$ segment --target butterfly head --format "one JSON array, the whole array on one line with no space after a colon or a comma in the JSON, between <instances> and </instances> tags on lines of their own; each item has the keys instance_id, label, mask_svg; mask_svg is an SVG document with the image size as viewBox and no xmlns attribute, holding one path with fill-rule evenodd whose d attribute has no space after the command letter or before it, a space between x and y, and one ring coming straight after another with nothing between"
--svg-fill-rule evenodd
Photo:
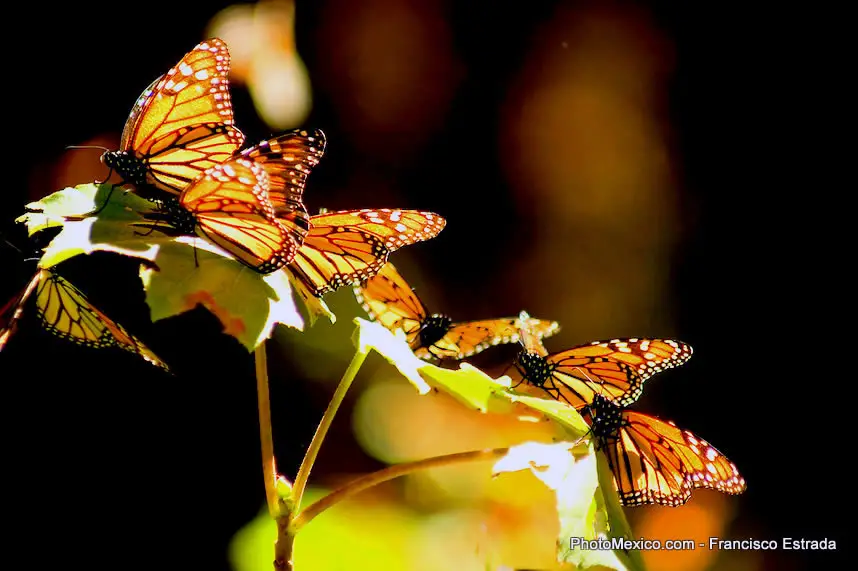
<instances>
[{"instance_id":1,"label":"butterfly head","mask_svg":"<svg viewBox=\"0 0 858 571\"><path fill-rule=\"evenodd\" d=\"M175 229L179 234L193 236L195 232L197 224L197 220L193 213L184 208L174 197L169 199L161 200L158 206L158 212L155 216L165 221Z\"/></svg>"},{"instance_id":2,"label":"butterfly head","mask_svg":"<svg viewBox=\"0 0 858 571\"><path fill-rule=\"evenodd\" d=\"M615 439L619 429L623 424L622 408L618 405L604 396L596 393L593 397L592 402L581 409L580 414L591 427L591 431L597 443L597 448L602 448L609 442Z\"/></svg>"},{"instance_id":3,"label":"butterfly head","mask_svg":"<svg viewBox=\"0 0 858 571\"><path fill-rule=\"evenodd\" d=\"M145 184L147 168L145 164L127 151L108 151L103 153L100 159L102 163L118 173L123 179L137 186Z\"/></svg>"},{"instance_id":4,"label":"butterfly head","mask_svg":"<svg viewBox=\"0 0 858 571\"><path fill-rule=\"evenodd\" d=\"M440 314L432 314L423 320L419 333L421 346L424 347L430 347L443 338L452 326L452 319L446 315Z\"/></svg>"}]
</instances>

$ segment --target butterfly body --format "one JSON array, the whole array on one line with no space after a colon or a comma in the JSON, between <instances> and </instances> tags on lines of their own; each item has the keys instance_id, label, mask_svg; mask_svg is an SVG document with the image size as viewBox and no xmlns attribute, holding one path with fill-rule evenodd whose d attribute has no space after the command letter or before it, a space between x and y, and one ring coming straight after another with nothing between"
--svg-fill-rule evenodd
<instances>
[{"instance_id":1,"label":"butterfly body","mask_svg":"<svg viewBox=\"0 0 858 571\"><path fill-rule=\"evenodd\" d=\"M694 488L706 488L730 494L738 494L746 490L746 483L735 465L709 443L686 430L681 430L672 421L664 421L652 416L626 410L608 398L598 394L582 410L582 415L590 425L595 448L606 456L622 504L628 506L655 504L674 507L686 504Z\"/></svg>"},{"instance_id":2,"label":"butterfly body","mask_svg":"<svg viewBox=\"0 0 858 571\"><path fill-rule=\"evenodd\" d=\"M555 368L545 357L534 352L524 351L518 354L515 364L521 375L529 381L532 385L545 390Z\"/></svg>"},{"instance_id":3,"label":"butterfly body","mask_svg":"<svg viewBox=\"0 0 858 571\"><path fill-rule=\"evenodd\" d=\"M442 314L433 314L426 317L421 324L418 335L415 340L416 342L412 348L427 347L433 346L445 336L453 325L452 318Z\"/></svg>"},{"instance_id":4,"label":"butterfly body","mask_svg":"<svg viewBox=\"0 0 858 571\"><path fill-rule=\"evenodd\" d=\"M592 435L596 442L596 450L602 450L619 440L619 429L629 424L623 420L622 408L607 398L601 395L596 395L591 404L587 405L581 409L582 416L589 420Z\"/></svg>"},{"instance_id":5,"label":"butterfly body","mask_svg":"<svg viewBox=\"0 0 858 571\"><path fill-rule=\"evenodd\" d=\"M102 155L101 159L103 163L115 171L126 181L138 187L143 186L147 184L147 167L145 161L137 157L129 151L107 151Z\"/></svg>"}]
</instances>

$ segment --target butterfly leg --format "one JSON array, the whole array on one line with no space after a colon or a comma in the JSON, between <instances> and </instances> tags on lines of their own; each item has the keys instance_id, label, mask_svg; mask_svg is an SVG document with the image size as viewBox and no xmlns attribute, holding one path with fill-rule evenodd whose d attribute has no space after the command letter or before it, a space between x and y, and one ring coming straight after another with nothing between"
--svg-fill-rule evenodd
<instances>
[{"instance_id":1,"label":"butterfly leg","mask_svg":"<svg viewBox=\"0 0 858 571\"><path fill-rule=\"evenodd\" d=\"M83 220L90 217L95 216L99 213L106 207L109 202L113 192L120 184L112 184L110 189L103 203L95 209L85 213L78 215L68 215L63 217L67 220L76 221Z\"/></svg>"},{"instance_id":2,"label":"butterfly leg","mask_svg":"<svg viewBox=\"0 0 858 571\"><path fill-rule=\"evenodd\" d=\"M135 231L135 235L142 236L149 236L155 230L161 228L173 228L168 222L165 226L160 226L160 222L168 220L169 213L165 204L160 200L154 199L156 210L155 212L143 214L143 217L148 221L153 221L153 225L149 227L149 231L145 233Z\"/></svg>"},{"instance_id":3,"label":"butterfly leg","mask_svg":"<svg viewBox=\"0 0 858 571\"><path fill-rule=\"evenodd\" d=\"M93 181L95 184L100 185L106 183L108 179L109 180L113 173L113 167L110 167L107 175L104 180L101 181L97 180ZM124 181L123 183L120 184L124 184Z\"/></svg>"},{"instance_id":4,"label":"butterfly leg","mask_svg":"<svg viewBox=\"0 0 858 571\"><path fill-rule=\"evenodd\" d=\"M143 232L139 232L135 230L134 233L136 235L145 237L151 235L158 226L157 222L151 226L148 232L144 233Z\"/></svg>"},{"instance_id":5,"label":"butterfly leg","mask_svg":"<svg viewBox=\"0 0 858 571\"><path fill-rule=\"evenodd\" d=\"M504 369L501 376L508 376L509 371L514 368L520 373L521 377L518 381L511 385L511 388L515 388L519 386L524 381L526 377L524 373L517 365L517 363L513 362Z\"/></svg>"},{"instance_id":6,"label":"butterfly leg","mask_svg":"<svg viewBox=\"0 0 858 571\"><path fill-rule=\"evenodd\" d=\"M112 184L107 196L101 206L92 211L85 215L85 217L94 216L101 212L105 208L109 202L112 195L114 191L120 184ZM98 184L104 184L103 183L96 183Z\"/></svg>"}]
</instances>

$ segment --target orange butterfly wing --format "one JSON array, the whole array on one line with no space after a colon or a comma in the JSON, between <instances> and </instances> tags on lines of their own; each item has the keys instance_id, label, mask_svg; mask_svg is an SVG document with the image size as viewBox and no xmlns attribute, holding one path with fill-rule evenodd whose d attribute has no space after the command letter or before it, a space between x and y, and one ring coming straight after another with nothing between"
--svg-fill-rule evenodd
<instances>
[{"instance_id":1,"label":"orange butterfly wing","mask_svg":"<svg viewBox=\"0 0 858 571\"><path fill-rule=\"evenodd\" d=\"M640 398L644 382L653 375L664 370L682 365L691 357L692 349L687 344L671 339L643 339L631 338L606 341L597 341L544 357L532 352L522 351L517 358L517 367L524 380L547 391L555 399L564 401L576 408L581 408L593 402L594 395L603 395L625 407Z\"/></svg>"},{"instance_id":2,"label":"orange butterfly wing","mask_svg":"<svg viewBox=\"0 0 858 571\"><path fill-rule=\"evenodd\" d=\"M303 203L303 194L307 179L313 168L317 166L325 151L326 141L324 133L320 130L307 131L295 130L263 142L241 152L239 155L262 165L270 177L269 193L271 202L279 216L284 213L299 212L308 220L310 220Z\"/></svg>"},{"instance_id":3,"label":"orange butterfly wing","mask_svg":"<svg viewBox=\"0 0 858 571\"><path fill-rule=\"evenodd\" d=\"M379 322L386 328L391 331L401 328L406 335L406 340L413 349L419 342L419 333L423 322L427 315L425 308L415 293L398 272L392 263L388 261L376 276L368 279L365 283L354 287L354 292L357 299L371 319Z\"/></svg>"},{"instance_id":4,"label":"orange butterfly wing","mask_svg":"<svg viewBox=\"0 0 858 571\"><path fill-rule=\"evenodd\" d=\"M35 292L36 296L36 312L46 330L59 337L83 346L95 348L118 347L134 353L150 363L168 371L168 366L140 341L93 306L82 292L52 270L42 270L37 272L21 293L4 306L0 314L0 349L1 351L14 331L15 326L29 297Z\"/></svg>"},{"instance_id":5,"label":"orange butterfly wing","mask_svg":"<svg viewBox=\"0 0 858 571\"><path fill-rule=\"evenodd\" d=\"M746 483L735 465L710 444L688 431L677 428L674 423L636 412L622 411L617 406L602 400L593 406L597 419L593 431L596 438L596 447L606 455L621 502L628 506L651 504L678 506L688 502L693 488L707 488L730 494L738 494L746 490Z\"/></svg>"},{"instance_id":6,"label":"orange butterfly wing","mask_svg":"<svg viewBox=\"0 0 858 571\"><path fill-rule=\"evenodd\" d=\"M325 213L311 217L312 228L288 269L309 292L318 297L344 286L357 284L377 274L385 264L390 253L404 246L427 240L435 236L444 228L446 221L435 213L409 210L372 209Z\"/></svg>"},{"instance_id":7,"label":"orange butterfly wing","mask_svg":"<svg viewBox=\"0 0 858 571\"><path fill-rule=\"evenodd\" d=\"M454 323L443 337L428 347L422 348L414 354L423 359L427 353L438 359L446 358L460 360L477 354L488 348L499 344L514 343L519 341L520 335L520 319L510 317L494 319ZM530 318L527 324L528 329L538 338L548 337L559 331L559 324L555 322Z\"/></svg>"},{"instance_id":8,"label":"orange butterfly wing","mask_svg":"<svg viewBox=\"0 0 858 571\"><path fill-rule=\"evenodd\" d=\"M299 231L291 231L276 217L268 196L269 176L261 165L242 158L235 158L206 171L183 192L179 200L180 206L194 217L196 232L230 253L239 261L260 273L270 273L286 265L294 258L303 237Z\"/></svg>"},{"instance_id":9,"label":"orange butterfly wing","mask_svg":"<svg viewBox=\"0 0 858 571\"><path fill-rule=\"evenodd\" d=\"M226 160L240 148L244 141L244 135L234 127L228 79L230 57L226 45L222 40L215 38L199 44L163 76L157 79L140 96L134 106L124 128L119 151L105 153L103 161L134 185L147 184L173 195L177 195L204 171Z\"/></svg>"}]
</instances>

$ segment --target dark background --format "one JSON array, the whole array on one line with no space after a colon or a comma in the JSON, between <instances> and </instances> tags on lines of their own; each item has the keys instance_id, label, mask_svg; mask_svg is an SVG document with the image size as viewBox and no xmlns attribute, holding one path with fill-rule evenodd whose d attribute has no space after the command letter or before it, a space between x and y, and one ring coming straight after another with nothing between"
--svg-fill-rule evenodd
<instances>
[{"instance_id":1,"label":"dark background","mask_svg":"<svg viewBox=\"0 0 858 571\"><path fill-rule=\"evenodd\" d=\"M846 418L852 382L852 337L845 331L853 293L845 272L855 262L835 213L845 207L843 185L830 180L831 161L821 152L837 125L817 118L828 85L820 62L830 56L809 51L813 15L762 12L725 4L703 8L655 2L644 7L675 50L667 100L683 204L689 221L674 256L671 282L675 329L638 334L672 334L701 349L684 369L648 387L647 406L716 442L738 464L749 484L731 532L734 537L837 539L841 554L846 542L842 497L850 497L853 484ZM40 567L80 564L93 569L151 565L213 570L227 568L222 549L238 528L257 514L262 498L252 358L203 311L151 325L133 264L102 254L66 264L63 273L172 365L177 376L165 375L125 354L87 351L59 342L27 320L1 357L5 436L7 556ZM28 32L7 42L5 189L2 200L2 232L20 244L27 242L12 222L25 203L52 192L51 168L66 152L68 146L110 131L118 134L137 93L203 37L205 23L227 3L150 2L94 6L21 4L14 18ZM526 3L468 2L447 9L457 52L469 71L457 91L448 116L419 157L400 169L378 166L399 184L398 206L434 209L453 221L475 218L498 229L491 240L480 241L465 228L419 250L425 273L478 290L481 269L516 256L517 241L541 221L519 211L508 193L495 144L495 117L485 111L502 93L539 24L551 16L556 2L536 1ZM287 358L272 361L272 374L292 381L273 388L280 469L293 475L325 406L330 387L301 381L305 375ZM348 194L344 171L373 152L335 143L345 137L325 89L315 89L314 111L306 123L326 130L330 150L311 180L312 192L330 208L381 206L371 196ZM382 466L356 449L344 422L331 436L346 442L322 457L313 477L346 467L354 473ZM327 54L314 34L322 8L299 2L296 26L297 45L311 76ZM246 90L234 89L235 115L251 142L271 133L257 117ZM32 271L15 253L4 251L0 289L7 298ZM812 553L763 553L760 569L811 569ZM515 292L519 298L538 297L538 286L559 268L544 267L531 292ZM111 280L92 278L104 269Z\"/></svg>"}]
</instances>

